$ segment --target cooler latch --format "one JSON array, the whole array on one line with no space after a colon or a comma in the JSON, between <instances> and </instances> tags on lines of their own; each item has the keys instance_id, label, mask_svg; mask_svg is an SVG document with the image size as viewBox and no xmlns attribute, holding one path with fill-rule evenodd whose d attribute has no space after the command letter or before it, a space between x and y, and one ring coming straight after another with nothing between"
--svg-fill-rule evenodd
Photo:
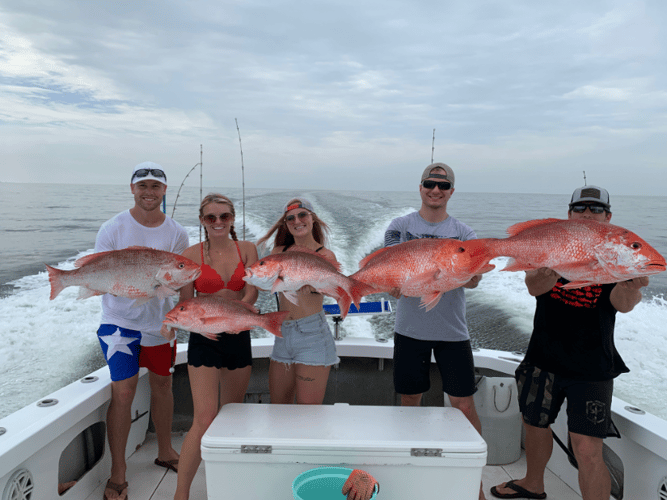
<instances>
[{"instance_id":1,"label":"cooler latch","mask_svg":"<svg viewBox=\"0 0 667 500\"><path fill-rule=\"evenodd\" d=\"M241 453L267 454L272 454L272 446L268 445L267 446L245 445L241 445Z\"/></svg>"},{"instance_id":2,"label":"cooler latch","mask_svg":"<svg viewBox=\"0 0 667 500\"><path fill-rule=\"evenodd\" d=\"M443 450L439 448L411 448L411 456L422 457L442 457Z\"/></svg>"}]
</instances>

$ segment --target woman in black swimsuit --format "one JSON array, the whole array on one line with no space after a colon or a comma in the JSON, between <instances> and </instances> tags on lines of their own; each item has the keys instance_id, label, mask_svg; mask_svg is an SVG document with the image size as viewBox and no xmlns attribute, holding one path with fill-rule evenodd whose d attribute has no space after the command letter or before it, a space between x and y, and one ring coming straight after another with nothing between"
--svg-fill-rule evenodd
<instances>
[{"instance_id":1,"label":"woman in black swimsuit","mask_svg":"<svg viewBox=\"0 0 667 500\"><path fill-rule=\"evenodd\" d=\"M251 374L252 357L249 330L238 334L220 333L218 340L210 340L201 335L190 335L188 350L188 369L194 408L193 424L182 445L178 470L178 482L174 499L187 499L192 481L201 462L200 441L222 405L233 402L243 402ZM206 241L192 246L184 251L182 255L202 265L202 274L196 281L180 290L180 301L186 300L196 295L215 295L254 304L258 296L258 290L242 280L246 266L252 265L257 259L257 248L252 242L238 241L234 229L235 212L233 203L225 196L213 193L206 196L200 204L200 221L206 231Z\"/></svg>"}]
</instances>

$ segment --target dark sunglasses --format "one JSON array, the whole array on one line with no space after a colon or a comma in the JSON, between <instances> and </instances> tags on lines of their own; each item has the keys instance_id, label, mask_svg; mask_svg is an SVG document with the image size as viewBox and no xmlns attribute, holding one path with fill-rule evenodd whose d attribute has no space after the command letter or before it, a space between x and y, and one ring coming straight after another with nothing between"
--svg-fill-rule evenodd
<instances>
[{"instance_id":1,"label":"dark sunglasses","mask_svg":"<svg viewBox=\"0 0 667 500\"><path fill-rule=\"evenodd\" d=\"M297 216L301 220L306 219L310 214L307 212L299 212L298 214L294 215L289 215L285 217L285 221L287 222L291 222L295 220Z\"/></svg>"},{"instance_id":2,"label":"dark sunglasses","mask_svg":"<svg viewBox=\"0 0 667 500\"><path fill-rule=\"evenodd\" d=\"M571 206L570 210L576 213L584 213L588 207L592 214L600 214L606 211L605 207L598 205L580 204L576 204Z\"/></svg>"},{"instance_id":3,"label":"dark sunglasses","mask_svg":"<svg viewBox=\"0 0 667 500\"><path fill-rule=\"evenodd\" d=\"M137 178L142 178L148 176L150 173L153 177L162 178L166 179L166 174L162 170L158 169L151 169L146 168L142 169L139 169L133 173L132 179Z\"/></svg>"},{"instance_id":4,"label":"dark sunglasses","mask_svg":"<svg viewBox=\"0 0 667 500\"><path fill-rule=\"evenodd\" d=\"M226 222L232 219L235 216L231 213L227 212L228 213L223 213L218 216L214 214L210 214L203 216L204 221L205 221L211 224L215 223L218 218L219 218L221 222Z\"/></svg>"},{"instance_id":5,"label":"dark sunglasses","mask_svg":"<svg viewBox=\"0 0 667 500\"><path fill-rule=\"evenodd\" d=\"M422 182L422 186L426 189L432 189L436 187L436 185L442 191L448 190L452 187L451 183L446 181L441 181L425 180Z\"/></svg>"}]
</instances>

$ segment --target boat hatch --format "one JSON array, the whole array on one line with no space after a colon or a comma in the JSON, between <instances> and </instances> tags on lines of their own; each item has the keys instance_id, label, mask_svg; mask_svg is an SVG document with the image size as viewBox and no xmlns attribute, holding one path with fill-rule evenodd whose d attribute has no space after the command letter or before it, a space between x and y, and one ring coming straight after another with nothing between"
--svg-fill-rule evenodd
<instances>
[{"instance_id":1,"label":"boat hatch","mask_svg":"<svg viewBox=\"0 0 667 500\"><path fill-rule=\"evenodd\" d=\"M58 474L59 494L61 495L78 481L102 459L105 447L106 427L104 422L96 422L85 429L72 440L63 451L59 459Z\"/></svg>"}]
</instances>

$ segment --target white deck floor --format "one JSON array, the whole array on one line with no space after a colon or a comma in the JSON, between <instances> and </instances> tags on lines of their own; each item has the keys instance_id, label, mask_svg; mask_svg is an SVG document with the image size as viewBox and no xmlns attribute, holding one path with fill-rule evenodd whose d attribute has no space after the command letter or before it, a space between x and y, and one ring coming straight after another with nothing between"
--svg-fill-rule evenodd
<instances>
[{"instance_id":1,"label":"white deck floor","mask_svg":"<svg viewBox=\"0 0 667 500\"><path fill-rule=\"evenodd\" d=\"M157 443L153 436L149 435L144 445L135 452L128 461L128 474L127 478L129 485L128 497L132 500L173 500L173 495L176 488L177 474L160 467L155 466L153 462L157 455ZM523 477L526 467L524 454L517 462L502 466L486 466L483 470L483 481L485 496L490 500L494 498L489 491L491 487L511 479ZM551 500L581 500L580 496L547 469L545 479L547 496ZM207 499L204 465L203 461L194 480L190 493L190 500L203 500ZM185 434L173 434L173 447L179 451ZM93 500L99 500L103 498L104 489L101 485L89 498Z\"/></svg>"}]
</instances>

